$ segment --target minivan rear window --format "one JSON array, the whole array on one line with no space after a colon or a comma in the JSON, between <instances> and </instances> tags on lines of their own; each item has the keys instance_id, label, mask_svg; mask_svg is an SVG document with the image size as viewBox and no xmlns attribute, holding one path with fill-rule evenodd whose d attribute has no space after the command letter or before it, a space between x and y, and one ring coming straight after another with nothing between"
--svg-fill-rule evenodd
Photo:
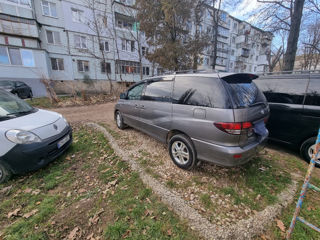
<instances>
[{"instance_id":1,"label":"minivan rear window","mask_svg":"<svg viewBox=\"0 0 320 240\"><path fill-rule=\"evenodd\" d=\"M249 82L251 83L226 83L226 86L230 93L233 100L235 106L233 107L238 108L243 108L248 107L257 103L265 103L266 99L262 92L259 90L254 82Z\"/></svg>"},{"instance_id":2,"label":"minivan rear window","mask_svg":"<svg viewBox=\"0 0 320 240\"><path fill-rule=\"evenodd\" d=\"M225 89L220 79L216 78L209 77L189 76L176 76L175 80L173 97L172 102L176 104L182 104L187 105L200 106L214 108L231 108L231 104Z\"/></svg>"}]
</instances>

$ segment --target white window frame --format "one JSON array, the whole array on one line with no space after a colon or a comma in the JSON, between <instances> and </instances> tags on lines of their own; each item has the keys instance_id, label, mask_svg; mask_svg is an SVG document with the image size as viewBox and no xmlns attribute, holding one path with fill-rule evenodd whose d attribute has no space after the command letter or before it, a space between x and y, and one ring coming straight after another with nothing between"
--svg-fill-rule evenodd
<instances>
[{"instance_id":1,"label":"white window frame","mask_svg":"<svg viewBox=\"0 0 320 240\"><path fill-rule=\"evenodd\" d=\"M19 7L24 7L29 9L32 8L31 1L32 0L26 0L30 3L27 5L22 3L21 4L22 0L17 0L17 2L13 2L9 0L6 0L6 3L14 5L19 5Z\"/></svg>"},{"instance_id":2,"label":"white window frame","mask_svg":"<svg viewBox=\"0 0 320 240\"><path fill-rule=\"evenodd\" d=\"M83 22L82 19L83 15L83 11L79 9L73 8L71 8L72 22L78 23L82 23ZM74 18L74 13L77 13L77 19Z\"/></svg>"},{"instance_id":3,"label":"white window frame","mask_svg":"<svg viewBox=\"0 0 320 240\"><path fill-rule=\"evenodd\" d=\"M78 72L84 72L82 73L89 72L90 72L90 66L89 61L85 60L79 60L81 59L77 60L77 66ZM85 67L84 62L87 62L88 64L88 71L85 70ZM79 66L79 62L81 62L82 67L82 71L80 71Z\"/></svg>"},{"instance_id":4,"label":"white window frame","mask_svg":"<svg viewBox=\"0 0 320 240\"><path fill-rule=\"evenodd\" d=\"M4 63L0 63L0 65L12 66L29 67L35 67L35 62L34 55L32 50L16 47L13 47L1 46L5 48L9 64L8 62L8 64ZM11 57L9 52L9 48L16 49L20 50L19 51L19 53L21 64L22 65L18 64L12 64L12 62ZM33 61L33 66L30 66L24 65L24 61L22 55L22 51L28 52L31 53Z\"/></svg>"},{"instance_id":5,"label":"white window frame","mask_svg":"<svg viewBox=\"0 0 320 240\"><path fill-rule=\"evenodd\" d=\"M45 16L54 18L58 18L57 5L58 4L45 0L41 0L42 13L44 17ZM43 10L43 5L44 7L43 3L46 2L48 3L49 13L49 15L45 14ZM49 4L54 4L55 6L55 8L56 16L53 16L52 14L51 5Z\"/></svg>"},{"instance_id":6,"label":"white window frame","mask_svg":"<svg viewBox=\"0 0 320 240\"><path fill-rule=\"evenodd\" d=\"M64 59L62 58L50 57L51 70L54 71L64 71L65 67L64 66ZM58 69L53 69L52 63L52 59L55 59L56 61L57 67ZM59 64L58 61L60 59L62 59L63 65L63 69L59 69Z\"/></svg>"},{"instance_id":7,"label":"white window frame","mask_svg":"<svg viewBox=\"0 0 320 240\"><path fill-rule=\"evenodd\" d=\"M46 32L47 42L49 44L57 45L61 45L61 43L60 32L56 31L48 30L47 28ZM48 32L52 32L53 42L54 43L49 43L48 34ZM55 34L58 34L58 37L60 41L58 42L56 42Z\"/></svg>"},{"instance_id":8,"label":"white window frame","mask_svg":"<svg viewBox=\"0 0 320 240\"><path fill-rule=\"evenodd\" d=\"M110 52L110 48L109 41L104 41L100 42L99 48L101 50L99 51ZM107 51L105 46L107 45L106 44L107 43L108 47ZM103 49L100 47L103 46Z\"/></svg>"},{"instance_id":9,"label":"white window frame","mask_svg":"<svg viewBox=\"0 0 320 240\"><path fill-rule=\"evenodd\" d=\"M76 34L74 36L74 42L75 48L80 49L88 49L87 41L87 37L82 35ZM79 37L80 39L80 47L77 47L76 44L76 37ZM83 38L85 39L83 43L83 41ZM83 47L83 45L84 43L85 47Z\"/></svg>"}]
</instances>

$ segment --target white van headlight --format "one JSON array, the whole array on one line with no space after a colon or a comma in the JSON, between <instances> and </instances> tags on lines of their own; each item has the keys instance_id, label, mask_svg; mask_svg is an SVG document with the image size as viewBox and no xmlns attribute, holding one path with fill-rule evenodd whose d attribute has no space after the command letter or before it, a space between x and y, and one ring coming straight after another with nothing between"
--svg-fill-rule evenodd
<instances>
[{"instance_id":1,"label":"white van headlight","mask_svg":"<svg viewBox=\"0 0 320 240\"><path fill-rule=\"evenodd\" d=\"M34 143L41 142L41 139L36 135L34 133L22 130L10 130L6 132L6 136L9 141L19 144L29 144Z\"/></svg>"}]
</instances>

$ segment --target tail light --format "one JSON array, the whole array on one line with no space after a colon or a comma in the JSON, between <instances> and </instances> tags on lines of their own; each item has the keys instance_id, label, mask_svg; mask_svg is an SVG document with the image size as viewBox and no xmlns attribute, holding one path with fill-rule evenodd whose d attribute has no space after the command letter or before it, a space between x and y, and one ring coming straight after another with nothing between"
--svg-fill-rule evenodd
<instances>
[{"instance_id":1,"label":"tail light","mask_svg":"<svg viewBox=\"0 0 320 240\"><path fill-rule=\"evenodd\" d=\"M235 135L239 135L244 131L242 130L247 130L248 132L252 132L252 128L253 126L251 122L233 123L218 122L213 124L219 129L227 133Z\"/></svg>"}]
</instances>

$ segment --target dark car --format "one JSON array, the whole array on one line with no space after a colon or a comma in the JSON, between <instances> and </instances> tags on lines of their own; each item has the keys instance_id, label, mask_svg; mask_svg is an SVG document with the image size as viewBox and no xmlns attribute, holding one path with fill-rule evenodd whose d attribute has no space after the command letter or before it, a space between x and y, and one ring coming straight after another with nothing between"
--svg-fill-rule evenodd
<instances>
[{"instance_id":1,"label":"dark car","mask_svg":"<svg viewBox=\"0 0 320 240\"><path fill-rule=\"evenodd\" d=\"M23 82L17 81L0 81L0 88L1 88L16 95L21 98L32 98L33 96L32 90L30 86L29 86Z\"/></svg>"},{"instance_id":2,"label":"dark car","mask_svg":"<svg viewBox=\"0 0 320 240\"><path fill-rule=\"evenodd\" d=\"M314 151L316 138L320 124L320 74L289 74L285 75L280 75L262 76L255 82L264 93L269 103L270 109L270 117L267 126L269 133L269 139L279 141L292 146L294 149L298 150L303 158L309 162Z\"/></svg>"}]
</instances>

